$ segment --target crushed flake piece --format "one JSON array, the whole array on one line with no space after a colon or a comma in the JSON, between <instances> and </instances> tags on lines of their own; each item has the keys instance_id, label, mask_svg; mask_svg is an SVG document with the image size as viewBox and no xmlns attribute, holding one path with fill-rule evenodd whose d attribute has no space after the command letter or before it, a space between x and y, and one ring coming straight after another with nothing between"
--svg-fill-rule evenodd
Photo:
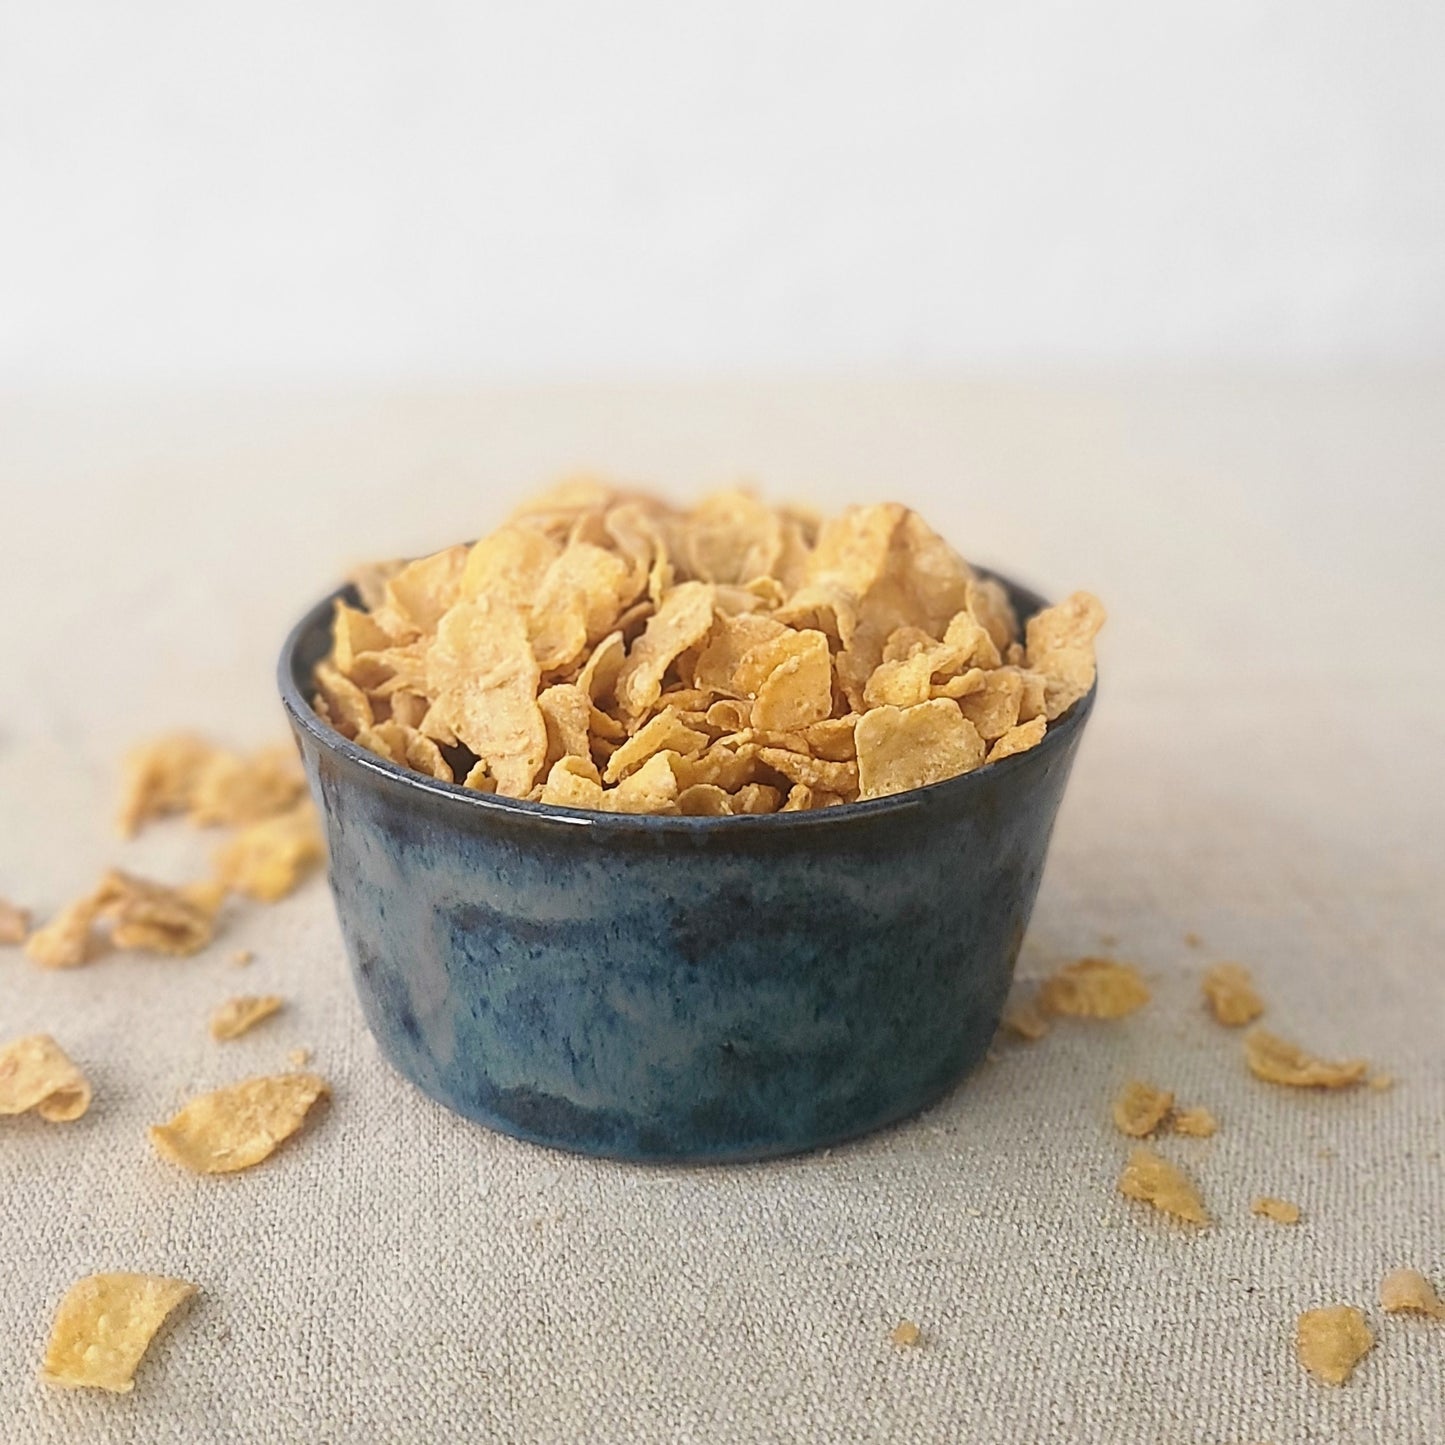
<instances>
[{"instance_id":1,"label":"crushed flake piece","mask_svg":"<svg viewBox=\"0 0 1445 1445\"><path fill-rule=\"evenodd\" d=\"M28 911L13 904L4 899L0 899L0 946L10 946L24 944L29 931L30 917Z\"/></svg>"},{"instance_id":2,"label":"crushed flake piece","mask_svg":"<svg viewBox=\"0 0 1445 1445\"><path fill-rule=\"evenodd\" d=\"M1353 1306L1339 1305L1306 1311L1298 1317L1296 1336L1297 1355L1304 1368L1322 1381L1336 1385L1343 1384L1374 1344L1374 1338L1361 1311Z\"/></svg>"},{"instance_id":3,"label":"crushed flake piece","mask_svg":"<svg viewBox=\"0 0 1445 1445\"><path fill-rule=\"evenodd\" d=\"M1258 1027L1244 1038L1246 1061L1251 1072L1262 1080L1286 1086L1335 1089L1352 1086L1362 1081L1368 1069L1367 1061L1358 1059L1336 1063L1319 1059L1291 1043Z\"/></svg>"},{"instance_id":4,"label":"crushed flake piece","mask_svg":"<svg viewBox=\"0 0 1445 1445\"><path fill-rule=\"evenodd\" d=\"M1026 1042L1035 1042L1043 1038L1050 1030L1050 1024L1032 1001L1023 1000L1005 1010L1001 1020L1002 1027Z\"/></svg>"},{"instance_id":5,"label":"crushed flake piece","mask_svg":"<svg viewBox=\"0 0 1445 1445\"><path fill-rule=\"evenodd\" d=\"M1231 1028L1252 1022L1264 1012L1264 1003L1254 988L1248 971L1238 964L1222 963L1209 970L1204 976L1202 983L1203 993L1217 1021Z\"/></svg>"},{"instance_id":6,"label":"crushed flake piece","mask_svg":"<svg viewBox=\"0 0 1445 1445\"><path fill-rule=\"evenodd\" d=\"M905 1348L917 1347L921 1343L922 1333L920 1327L911 1321L905 1319L899 1322L890 1334L890 1340L894 1345Z\"/></svg>"},{"instance_id":7,"label":"crushed flake piece","mask_svg":"<svg viewBox=\"0 0 1445 1445\"><path fill-rule=\"evenodd\" d=\"M1172 1093L1139 1080L1131 1080L1113 1100L1112 1115L1117 1130L1129 1137L1144 1138L1154 1133L1168 1116L1173 1106L1174 1097Z\"/></svg>"},{"instance_id":8,"label":"crushed flake piece","mask_svg":"<svg viewBox=\"0 0 1445 1445\"><path fill-rule=\"evenodd\" d=\"M1133 1149L1118 1182L1118 1188L1126 1197L1151 1204L1155 1208L1184 1221L1204 1225L1210 1222L1196 1187L1183 1171L1151 1150L1139 1145Z\"/></svg>"},{"instance_id":9,"label":"crushed flake piece","mask_svg":"<svg viewBox=\"0 0 1445 1445\"><path fill-rule=\"evenodd\" d=\"M240 1037L260 1022L278 1012L283 1006L282 998L275 995L237 996L223 1002L212 1014L209 1026L211 1036L218 1041L228 1041Z\"/></svg>"},{"instance_id":10,"label":"crushed flake piece","mask_svg":"<svg viewBox=\"0 0 1445 1445\"><path fill-rule=\"evenodd\" d=\"M1039 992L1039 1005L1046 1013L1103 1019L1117 1019L1136 1011L1149 1001L1150 993L1138 971L1133 966L1102 958L1086 957L1064 967L1042 983Z\"/></svg>"},{"instance_id":11,"label":"crushed flake piece","mask_svg":"<svg viewBox=\"0 0 1445 1445\"><path fill-rule=\"evenodd\" d=\"M228 888L264 902L274 902L290 894L325 858L325 847L315 809L309 800L304 800L290 811L245 827L219 849L216 856L218 878Z\"/></svg>"},{"instance_id":12,"label":"crushed flake piece","mask_svg":"<svg viewBox=\"0 0 1445 1445\"><path fill-rule=\"evenodd\" d=\"M1281 1224L1290 1225L1298 1223L1301 1217L1300 1206L1290 1201L1270 1196L1262 1196L1252 1199L1251 1212Z\"/></svg>"},{"instance_id":13,"label":"crushed flake piece","mask_svg":"<svg viewBox=\"0 0 1445 1445\"><path fill-rule=\"evenodd\" d=\"M1442 1303L1430 1281L1420 1272L1412 1268L1402 1267L1389 1272L1382 1279L1380 1287L1380 1305L1388 1313L1412 1312L1422 1314L1435 1319L1445 1319L1445 1303Z\"/></svg>"},{"instance_id":14,"label":"crushed flake piece","mask_svg":"<svg viewBox=\"0 0 1445 1445\"><path fill-rule=\"evenodd\" d=\"M1218 1124L1216 1118L1208 1108L1201 1105L1177 1110L1170 1121L1173 1132L1181 1135L1204 1138L1211 1137L1218 1131Z\"/></svg>"}]
</instances>

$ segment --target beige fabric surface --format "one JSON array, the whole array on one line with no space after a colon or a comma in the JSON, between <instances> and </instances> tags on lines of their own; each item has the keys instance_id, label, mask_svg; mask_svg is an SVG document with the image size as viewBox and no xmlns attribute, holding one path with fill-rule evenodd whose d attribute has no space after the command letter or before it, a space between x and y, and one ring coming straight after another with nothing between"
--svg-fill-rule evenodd
<instances>
[{"instance_id":1,"label":"beige fabric surface","mask_svg":"<svg viewBox=\"0 0 1445 1445\"><path fill-rule=\"evenodd\" d=\"M925 381L525 388L420 395L10 396L0 402L0 894L47 912L115 862L177 880L199 870L212 839L175 825L123 845L110 831L118 758L127 742L180 723L248 744L280 734L270 669L286 625L352 561L470 537L555 471L589 462L682 491L748 474L776 492L834 504L888 494L915 503L969 554L1058 593L1086 584L1109 603L1100 704L1079 759L1021 968L1030 979L1114 936L1155 984L1154 1003L1122 1024L1064 1023L1037 1046L1010 1045L926 1117L825 1155L737 1168L649 1168L569 1158L495 1136L444 1113L383 1067L358 1015L324 882L277 907L235 906L215 947L191 961L120 957L57 975L0 951L0 1037L50 1030L93 1078L96 1103L77 1124L0 1118L0 1439L5 1442L636 1441L1031 1441L1421 1445L1445 1438L1445 1323L1381 1316L1375 1291L1388 1268L1413 1264L1445 1288L1445 999L1440 899L1445 873L1444 507L1445 375L1419 373L1336 380L1222 377L996 384ZM193 1091L273 1068L304 1044L336 1093L308 1133L250 1174L196 1180L152 1155L143 1132ZM175 1273L201 1290L152 1348L128 1397L51 1391L35 1379L53 1307L75 1277L107 1268ZM1114 1192L1127 1145L1107 1119L1111 1092L1139 1074L1217 1112L1219 1136L1159 1146L1195 1173L1217 1226L1189 1233ZM1399 1079L1393 1091L1318 1095L1270 1088L1245 1074L1238 1037L1203 1016L1198 974L1224 957L1254 968L1276 1028L1330 1055L1363 1053ZM1379 1344L1342 1389L1308 1379L1292 1355L1296 1313L1336 1301L1364 1307ZM282 993L287 1009L240 1042L213 1044L204 1026L211 1007L235 991ZM1305 1219L1289 1229L1249 1214L1257 1192L1298 1200ZM899 1351L887 1334L905 1316L923 1327L922 1347Z\"/></svg>"}]
</instances>

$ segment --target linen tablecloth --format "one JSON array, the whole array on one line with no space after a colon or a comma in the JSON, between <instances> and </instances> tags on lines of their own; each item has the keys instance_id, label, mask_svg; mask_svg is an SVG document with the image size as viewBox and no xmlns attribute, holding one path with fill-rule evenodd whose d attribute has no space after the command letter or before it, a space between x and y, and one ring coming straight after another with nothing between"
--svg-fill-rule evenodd
<instances>
[{"instance_id":1,"label":"linen tablecloth","mask_svg":"<svg viewBox=\"0 0 1445 1445\"><path fill-rule=\"evenodd\" d=\"M1136 961L1155 990L1151 1005L1121 1023L1062 1022L1039 1044L998 1043L997 1056L926 1116L828 1153L742 1167L660 1168L574 1158L513 1142L446 1114L383 1065L360 1019L324 880L276 907L234 906L214 948L188 961L121 955L63 974L0 951L0 1038L52 1031L94 1080L95 1105L77 1124L0 1119L0 1441L17 1442L619 1441L1032 1441L1422 1445L1445 1438L1445 1323L1381 1315L1374 1301L1384 1271L1412 1264L1445 1288L1444 668L1445 373L1419 371L1354 378L1239 376L985 381L906 379L501 387L407 393L16 394L0 400L0 894L44 913L87 888L109 863L177 881L202 870L213 838L170 823L122 844L112 827L119 757L130 742L182 725L246 746L283 736L271 669L287 625L352 562L471 538L559 471L592 466L684 495L739 479L827 506L891 496L914 504L969 555L1057 595L1085 585L1107 601L1100 701L1079 759L1019 972L1026 981L1091 951ZM336 1094L305 1134L251 1173L198 1180L153 1155L143 1133L193 1092L285 1064L304 1045ZM109 1268L182 1275L201 1291L151 1348L129 1397L54 1391L35 1379L54 1305L74 1278ZM1128 1146L1108 1120L1111 1093L1137 1075L1217 1113L1219 1135L1159 1144L1198 1179L1215 1227L1193 1231L1119 1196L1114 1185ZM1367 1055L1397 1086L1325 1095L1269 1087L1246 1074L1237 1037L1203 1013L1198 975L1223 958L1253 969L1275 1029L1328 1056ZM1364 1307L1379 1342L1343 1388L1315 1382L1293 1357L1298 1312L1339 1301ZM281 1016L226 1046L207 1037L208 1011L231 993L276 991L288 1000ZM1287 1228L1249 1213L1257 1193L1297 1200L1304 1219ZM922 1326L918 1349L887 1338L904 1317Z\"/></svg>"}]
</instances>

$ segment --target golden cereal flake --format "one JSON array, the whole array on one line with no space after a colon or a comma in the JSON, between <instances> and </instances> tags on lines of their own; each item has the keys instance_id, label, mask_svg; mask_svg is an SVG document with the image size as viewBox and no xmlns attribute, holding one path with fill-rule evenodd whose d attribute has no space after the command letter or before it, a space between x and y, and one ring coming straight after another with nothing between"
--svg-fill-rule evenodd
<instances>
[{"instance_id":1,"label":"golden cereal flake","mask_svg":"<svg viewBox=\"0 0 1445 1445\"><path fill-rule=\"evenodd\" d=\"M212 1038L218 1041L228 1041L240 1037L259 1023L277 1013L283 1006L282 998L275 995L237 996L224 1001L211 1015L209 1027Z\"/></svg>"},{"instance_id":2,"label":"golden cereal flake","mask_svg":"<svg viewBox=\"0 0 1445 1445\"><path fill-rule=\"evenodd\" d=\"M1343 1384L1374 1344L1374 1338L1361 1311L1353 1306L1337 1305L1306 1311L1299 1316L1296 1329L1296 1346L1298 1358L1305 1369L1324 1382L1337 1385Z\"/></svg>"},{"instance_id":3,"label":"golden cereal flake","mask_svg":"<svg viewBox=\"0 0 1445 1445\"><path fill-rule=\"evenodd\" d=\"M1102 1019L1120 1019L1144 1006L1150 1000L1150 993L1137 969L1129 965L1102 958L1086 957L1064 967L1043 982L1039 991L1039 1003L1045 1013Z\"/></svg>"},{"instance_id":4,"label":"golden cereal flake","mask_svg":"<svg viewBox=\"0 0 1445 1445\"><path fill-rule=\"evenodd\" d=\"M1195 1106L1176 1110L1169 1123L1174 1133L1186 1136L1204 1138L1212 1137L1218 1131L1218 1124L1216 1118L1208 1108L1201 1106Z\"/></svg>"},{"instance_id":5,"label":"golden cereal flake","mask_svg":"<svg viewBox=\"0 0 1445 1445\"><path fill-rule=\"evenodd\" d=\"M714 612L714 590L709 584L693 581L682 584L671 591L648 622L642 635L632 646L617 678L615 695L624 712L633 717L645 715L661 695L663 679L668 667L683 652L701 642L711 629Z\"/></svg>"},{"instance_id":6,"label":"golden cereal flake","mask_svg":"<svg viewBox=\"0 0 1445 1445\"><path fill-rule=\"evenodd\" d=\"M274 902L290 894L325 858L325 846L315 808L307 799L288 812L244 828L218 850L216 858L218 877L227 888L264 902Z\"/></svg>"},{"instance_id":7,"label":"golden cereal flake","mask_svg":"<svg viewBox=\"0 0 1445 1445\"><path fill-rule=\"evenodd\" d=\"M92 961L100 952L101 942L93 928L101 909L95 895L88 895L65 907L45 924L31 933L25 944L25 951L32 960L43 967L55 969L76 967Z\"/></svg>"},{"instance_id":8,"label":"golden cereal flake","mask_svg":"<svg viewBox=\"0 0 1445 1445\"><path fill-rule=\"evenodd\" d=\"M1235 1027L1250 1023L1264 1013L1264 1003L1254 988L1248 971L1235 963L1222 963L1210 969L1203 977L1202 990L1216 1020L1225 1026Z\"/></svg>"},{"instance_id":9,"label":"golden cereal flake","mask_svg":"<svg viewBox=\"0 0 1445 1445\"><path fill-rule=\"evenodd\" d=\"M1391 1271L1384 1276L1380 1285L1380 1302L1382 1309L1388 1313L1418 1313L1432 1318L1445 1320L1445 1308L1429 1280L1416 1269L1402 1267Z\"/></svg>"},{"instance_id":10,"label":"golden cereal flake","mask_svg":"<svg viewBox=\"0 0 1445 1445\"><path fill-rule=\"evenodd\" d=\"M313 1105L330 1092L326 1082L314 1073L293 1073L252 1079L194 1098L166 1124L150 1127L149 1136L158 1153L193 1172L203 1174L235 1172L263 1162L284 1141L300 1129Z\"/></svg>"},{"instance_id":11,"label":"golden cereal flake","mask_svg":"<svg viewBox=\"0 0 1445 1445\"><path fill-rule=\"evenodd\" d=\"M63 1297L55 1315L40 1375L42 1382L61 1387L102 1389L120 1394L132 1390L134 1374L153 1338L174 1309L197 1292L192 1284L182 1280L140 1273L108 1273L90 1276L75 1282Z\"/></svg>"},{"instance_id":12,"label":"golden cereal flake","mask_svg":"<svg viewBox=\"0 0 1445 1445\"><path fill-rule=\"evenodd\" d=\"M235 967L242 967L250 965L254 960L254 952L249 949L241 948L233 951L229 957L229 963Z\"/></svg>"},{"instance_id":13,"label":"golden cereal flake","mask_svg":"<svg viewBox=\"0 0 1445 1445\"><path fill-rule=\"evenodd\" d=\"M1051 1026L1033 1002L1024 1000L1009 1007L1004 1012L1000 1023L1003 1028L1026 1042L1035 1042L1047 1035Z\"/></svg>"},{"instance_id":14,"label":"golden cereal flake","mask_svg":"<svg viewBox=\"0 0 1445 1445\"><path fill-rule=\"evenodd\" d=\"M458 604L443 616L427 661L427 680L445 720L460 740L487 765L500 795L522 798L530 791L547 755L547 726L537 702L541 672L521 613L515 607L479 596Z\"/></svg>"},{"instance_id":15,"label":"golden cereal flake","mask_svg":"<svg viewBox=\"0 0 1445 1445\"><path fill-rule=\"evenodd\" d=\"M919 1326L913 1322L905 1319L899 1322L892 1331L889 1338L894 1345L904 1348L916 1347L921 1343L922 1333Z\"/></svg>"},{"instance_id":16,"label":"golden cereal flake","mask_svg":"<svg viewBox=\"0 0 1445 1445\"><path fill-rule=\"evenodd\" d=\"M30 918L28 911L15 905L4 899L0 899L0 946L11 946L23 944L29 932Z\"/></svg>"},{"instance_id":17,"label":"golden cereal flake","mask_svg":"<svg viewBox=\"0 0 1445 1445\"><path fill-rule=\"evenodd\" d=\"M101 914L110 918L111 941L116 948L182 956L193 954L212 942L216 917L224 897L224 890L212 883L171 887L112 868L103 879L95 895Z\"/></svg>"},{"instance_id":18,"label":"golden cereal flake","mask_svg":"<svg viewBox=\"0 0 1445 1445\"><path fill-rule=\"evenodd\" d=\"M118 828L125 837L133 836L146 821L170 814L184 812L189 808L197 778L212 759L215 749L204 739L188 733L175 733L155 739L132 750L125 760Z\"/></svg>"},{"instance_id":19,"label":"golden cereal flake","mask_svg":"<svg viewBox=\"0 0 1445 1445\"><path fill-rule=\"evenodd\" d=\"M50 1035L39 1034L20 1038L0 1048L0 1115L15 1115L33 1110L46 1122L69 1122L79 1118L87 1111L92 1097L91 1086L82 1074Z\"/></svg>"},{"instance_id":20,"label":"golden cereal flake","mask_svg":"<svg viewBox=\"0 0 1445 1445\"><path fill-rule=\"evenodd\" d=\"M1265 1081L1287 1086L1334 1089L1352 1086L1362 1081L1368 1069L1367 1061L1357 1059L1337 1063L1319 1059L1291 1043L1257 1027L1244 1037L1244 1046L1247 1065L1255 1076Z\"/></svg>"},{"instance_id":21,"label":"golden cereal flake","mask_svg":"<svg viewBox=\"0 0 1445 1445\"><path fill-rule=\"evenodd\" d=\"M1117 1130L1129 1137L1144 1138L1154 1133L1169 1115L1175 1098L1172 1093L1139 1080L1131 1080L1113 1100L1112 1115Z\"/></svg>"},{"instance_id":22,"label":"golden cereal flake","mask_svg":"<svg viewBox=\"0 0 1445 1445\"><path fill-rule=\"evenodd\" d=\"M1290 1225L1298 1223L1301 1217L1301 1210L1298 1204L1280 1198L1269 1196L1258 1196L1251 1201L1251 1212L1281 1224Z\"/></svg>"},{"instance_id":23,"label":"golden cereal flake","mask_svg":"<svg viewBox=\"0 0 1445 1445\"><path fill-rule=\"evenodd\" d=\"M1181 1169L1147 1148L1140 1146L1133 1149L1118 1182L1118 1188L1126 1197L1151 1204L1154 1208L1187 1222L1206 1225L1210 1220L1195 1185Z\"/></svg>"},{"instance_id":24,"label":"golden cereal flake","mask_svg":"<svg viewBox=\"0 0 1445 1445\"><path fill-rule=\"evenodd\" d=\"M214 751L195 777L189 804L189 818L197 825L244 825L286 811L298 801L306 790L305 776L294 748L290 744L262 749L248 756Z\"/></svg>"},{"instance_id":25,"label":"golden cereal flake","mask_svg":"<svg viewBox=\"0 0 1445 1445\"><path fill-rule=\"evenodd\" d=\"M1032 749L1042 742L1047 730L1047 723L1041 715L1010 728L997 739L989 750L986 761L992 763Z\"/></svg>"},{"instance_id":26,"label":"golden cereal flake","mask_svg":"<svg viewBox=\"0 0 1445 1445\"><path fill-rule=\"evenodd\" d=\"M958 703L948 699L933 699L905 709L888 706L871 709L860 718L855 732L857 752L860 799L876 798L912 790L974 770L984 762L985 746L975 727L960 712Z\"/></svg>"}]
</instances>

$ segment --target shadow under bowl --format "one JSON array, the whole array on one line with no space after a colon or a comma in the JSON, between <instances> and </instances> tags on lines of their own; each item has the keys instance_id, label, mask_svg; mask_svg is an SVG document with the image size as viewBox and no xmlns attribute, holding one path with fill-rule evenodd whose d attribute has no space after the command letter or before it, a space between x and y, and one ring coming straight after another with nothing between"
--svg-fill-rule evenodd
<instances>
[{"instance_id":1,"label":"shadow under bowl","mask_svg":"<svg viewBox=\"0 0 1445 1445\"><path fill-rule=\"evenodd\" d=\"M566 1150L634 1160L738 1161L813 1149L870 1131L920 1111L946 1093L981 1060L995 1031L1042 874L1052 828L1094 692L1074 706L1032 750L914 792L812 812L720 818L613 815L546 806L477 793L399 768L345 740L310 708L311 671L329 649L332 602L345 588L307 612L284 645L278 683L329 838L329 878L362 1009L383 1054L405 1077L446 1107L508 1135ZM1022 618L1044 605L1036 595L1003 579Z\"/></svg>"}]
</instances>

